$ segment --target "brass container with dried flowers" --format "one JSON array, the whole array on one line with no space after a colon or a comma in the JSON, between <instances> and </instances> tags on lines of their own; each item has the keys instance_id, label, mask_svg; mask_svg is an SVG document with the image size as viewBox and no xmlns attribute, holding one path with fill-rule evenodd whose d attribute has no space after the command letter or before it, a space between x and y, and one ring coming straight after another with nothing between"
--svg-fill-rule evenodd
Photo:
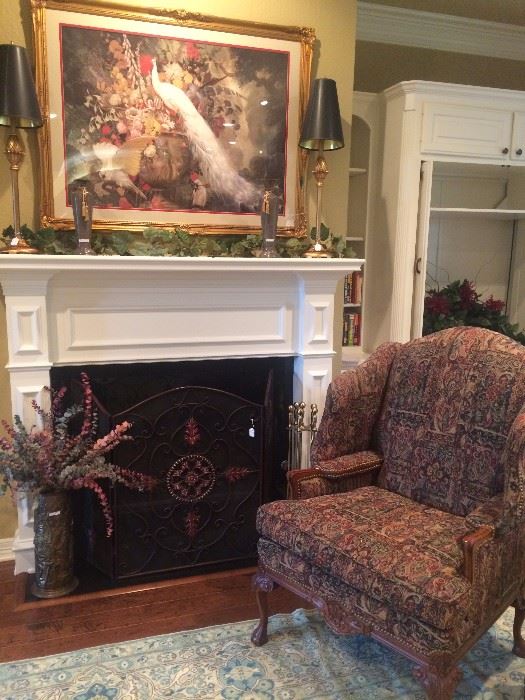
<instances>
[{"instance_id":1,"label":"brass container with dried flowers","mask_svg":"<svg viewBox=\"0 0 525 700\"><path fill-rule=\"evenodd\" d=\"M33 406L40 419L40 426L26 429L19 416L14 416L14 426L2 422L8 437L0 439L0 494L9 488L13 494L26 493L36 497L35 522L35 579L31 590L35 596L43 598L56 597L71 592L78 583L73 571L73 523L70 494L73 490L88 489L94 492L102 509L106 526L106 536L111 537L113 529L113 517L107 497L99 482L102 478L140 491L153 489L154 481L150 476L114 465L107 456L120 442L133 439L128 434L131 424L124 421L103 437L97 437L97 413L88 375L80 373L83 395L82 404L64 407L65 388L51 392L51 407L46 411L34 401ZM72 429L76 419L81 421L80 430L74 435Z\"/></svg>"}]
</instances>

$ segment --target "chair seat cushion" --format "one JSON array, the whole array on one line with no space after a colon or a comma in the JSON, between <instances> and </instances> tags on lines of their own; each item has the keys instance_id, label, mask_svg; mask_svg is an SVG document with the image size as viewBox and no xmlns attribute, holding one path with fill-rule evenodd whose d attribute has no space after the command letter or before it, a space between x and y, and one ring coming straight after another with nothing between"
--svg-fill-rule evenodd
<instances>
[{"instance_id":1,"label":"chair seat cushion","mask_svg":"<svg viewBox=\"0 0 525 700\"><path fill-rule=\"evenodd\" d=\"M460 573L463 561L460 539L469 531L464 518L429 507L375 486L367 486L350 492L294 501L278 501L263 505L258 512L258 530L261 535L375 599L425 621L438 629L448 629L460 618L470 615L472 607L472 586Z\"/></svg>"}]
</instances>

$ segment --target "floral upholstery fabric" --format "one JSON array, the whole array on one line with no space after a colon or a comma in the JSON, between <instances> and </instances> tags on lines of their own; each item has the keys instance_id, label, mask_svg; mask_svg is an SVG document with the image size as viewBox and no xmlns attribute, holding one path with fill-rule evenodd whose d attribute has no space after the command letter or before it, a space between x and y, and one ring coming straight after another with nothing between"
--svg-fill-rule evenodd
<instances>
[{"instance_id":1,"label":"floral upholstery fabric","mask_svg":"<svg viewBox=\"0 0 525 700\"><path fill-rule=\"evenodd\" d=\"M443 630L447 629L460 617L468 615L471 608L472 587L460 573L463 561L462 550L458 541L467 531L464 518L436 510L374 486L367 486L348 493L294 501L278 501L259 508L257 526L262 537L272 541L333 577L337 578L374 599Z\"/></svg>"},{"instance_id":2,"label":"floral upholstery fabric","mask_svg":"<svg viewBox=\"0 0 525 700\"><path fill-rule=\"evenodd\" d=\"M433 654L454 653L468 637L475 625L476 616L459 616L453 625L444 630L437 628L415 616L409 615L392 605L355 588L341 579L333 576L311 562L271 541L261 538L258 545L259 561L264 568L279 574L292 584L295 583L315 593L317 597L327 602L334 601L343 608L346 614L361 623L391 635L393 639L403 639L409 646L422 653ZM328 624L335 628L329 616L325 613Z\"/></svg>"},{"instance_id":3,"label":"floral upholstery fabric","mask_svg":"<svg viewBox=\"0 0 525 700\"><path fill-rule=\"evenodd\" d=\"M525 347L500 334L482 329L463 327L450 329L406 343L394 356L388 379L388 385L374 439L376 448L383 455L384 461L379 481L384 488L439 509L463 516L505 489L506 508L509 516L524 519L524 476L525 417L512 426L525 403Z\"/></svg>"},{"instance_id":4,"label":"floral upholstery fabric","mask_svg":"<svg viewBox=\"0 0 525 700\"><path fill-rule=\"evenodd\" d=\"M503 494L498 494L482 504L468 514L466 518L466 523L472 531L484 526L488 526L497 530L502 518L504 509L503 504Z\"/></svg>"},{"instance_id":5,"label":"floral upholstery fabric","mask_svg":"<svg viewBox=\"0 0 525 700\"><path fill-rule=\"evenodd\" d=\"M514 421L507 439L504 457L505 471L504 494L504 516L503 527L510 527L517 522L521 524L525 523L525 405Z\"/></svg>"},{"instance_id":6,"label":"floral upholstery fabric","mask_svg":"<svg viewBox=\"0 0 525 700\"><path fill-rule=\"evenodd\" d=\"M365 451L348 454L333 459L320 461L317 468L326 478L334 477L338 477L344 474L354 473L374 467L382 464L382 456L376 452L371 450L365 450Z\"/></svg>"},{"instance_id":7,"label":"floral upholstery fabric","mask_svg":"<svg viewBox=\"0 0 525 700\"><path fill-rule=\"evenodd\" d=\"M373 484L377 479L377 474L382 463L382 457L376 452L369 450L320 462L318 467L313 469L299 469L288 473L291 498L309 498L321 495L352 491L359 487Z\"/></svg>"},{"instance_id":8,"label":"floral upholstery fabric","mask_svg":"<svg viewBox=\"0 0 525 700\"><path fill-rule=\"evenodd\" d=\"M318 434L312 447L312 464L300 495L327 494L305 499L264 504L258 511L259 557L262 570L319 604L330 626L348 631L350 622L357 621L367 633L375 631L388 641L441 666L455 663L459 652L492 623L495 612L516 598L525 603L525 348L502 335L479 328L452 328L408 343L383 345L366 363L332 381ZM359 477L351 469L369 458L371 467ZM492 529L470 537L464 553L462 539L485 525ZM378 482L372 481L380 468Z\"/></svg>"},{"instance_id":9,"label":"floral upholstery fabric","mask_svg":"<svg viewBox=\"0 0 525 700\"><path fill-rule=\"evenodd\" d=\"M325 460L331 460L352 453L370 449L373 430L380 412L391 364L401 344L395 343L386 343L378 348L368 360L353 370L344 373L335 378L328 389L324 411L311 451L311 465L315 467Z\"/></svg>"}]
</instances>

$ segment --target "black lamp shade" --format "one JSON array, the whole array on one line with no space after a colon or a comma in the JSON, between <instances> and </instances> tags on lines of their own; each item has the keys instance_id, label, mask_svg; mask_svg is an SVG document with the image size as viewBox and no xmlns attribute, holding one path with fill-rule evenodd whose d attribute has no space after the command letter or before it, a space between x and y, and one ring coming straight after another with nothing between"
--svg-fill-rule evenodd
<instances>
[{"instance_id":1,"label":"black lamp shade","mask_svg":"<svg viewBox=\"0 0 525 700\"><path fill-rule=\"evenodd\" d=\"M326 78L321 78L314 81L307 108L299 143L300 147L311 150L317 150L321 147L325 150L334 150L344 147L344 143L336 84L334 80Z\"/></svg>"},{"instance_id":2,"label":"black lamp shade","mask_svg":"<svg viewBox=\"0 0 525 700\"><path fill-rule=\"evenodd\" d=\"M33 77L25 48L14 44L1 44L0 49L0 125L24 128L34 128L42 126L43 122L35 88Z\"/></svg>"}]
</instances>

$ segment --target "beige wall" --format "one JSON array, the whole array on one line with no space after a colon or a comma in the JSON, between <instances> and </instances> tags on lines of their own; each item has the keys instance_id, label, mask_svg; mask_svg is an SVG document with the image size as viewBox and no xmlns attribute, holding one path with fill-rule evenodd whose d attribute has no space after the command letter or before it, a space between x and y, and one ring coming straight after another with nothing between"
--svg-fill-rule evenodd
<instances>
[{"instance_id":1,"label":"beige wall","mask_svg":"<svg viewBox=\"0 0 525 700\"><path fill-rule=\"evenodd\" d=\"M186 9L212 15L288 25L314 27L317 39L314 51L313 76L336 79L346 141L348 144L352 103L354 60L356 0L267 0L263 3L258 0L194 0L186 3ZM346 148L329 155L329 176L324 197L325 221L334 231L346 235L349 148ZM31 47L31 19L28 0L0 0L0 43L12 42ZM28 145L28 153L20 174L20 193L21 222L33 226L37 225L38 160L35 147L35 133L25 135ZM10 418L8 376L4 368L7 357L5 334L5 308L0 303L0 418ZM11 223L11 195L9 175L6 164L2 166L0 158L0 231ZM0 500L0 539L13 536L16 524L14 513L8 497ZM155 7L184 7L184 2L176 3L171 0L156 0ZM137 0L121 4L126 7L144 7L143 3Z\"/></svg>"},{"instance_id":2,"label":"beige wall","mask_svg":"<svg viewBox=\"0 0 525 700\"><path fill-rule=\"evenodd\" d=\"M523 62L482 56L478 56L387 44L359 41L356 45L355 58L355 90L369 92L379 92L401 81L414 80L426 80L521 90L525 90L525 66Z\"/></svg>"},{"instance_id":3,"label":"beige wall","mask_svg":"<svg viewBox=\"0 0 525 700\"><path fill-rule=\"evenodd\" d=\"M525 25L525 10L523 0L365 0L368 2L408 9L454 15L467 18L481 19L489 21L521 25Z\"/></svg>"}]
</instances>

